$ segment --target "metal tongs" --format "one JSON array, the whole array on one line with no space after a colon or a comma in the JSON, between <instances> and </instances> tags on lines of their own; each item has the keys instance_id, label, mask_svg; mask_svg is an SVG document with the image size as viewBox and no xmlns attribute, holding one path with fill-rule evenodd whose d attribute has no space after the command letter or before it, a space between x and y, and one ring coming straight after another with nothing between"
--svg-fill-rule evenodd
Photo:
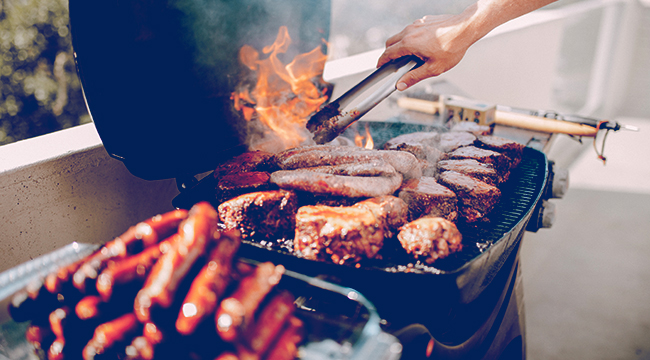
<instances>
[{"instance_id":1,"label":"metal tongs","mask_svg":"<svg viewBox=\"0 0 650 360\"><path fill-rule=\"evenodd\" d=\"M314 134L313 139L318 144L323 144L331 141L344 131L348 127L364 115L396 90L397 81L409 71L423 64L422 60L414 56L408 56L388 62L382 66L334 101L324 107L310 118L306 125L308 130ZM350 110L342 111L356 99L386 78L387 79L383 84Z\"/></svg>"}]
</instances>

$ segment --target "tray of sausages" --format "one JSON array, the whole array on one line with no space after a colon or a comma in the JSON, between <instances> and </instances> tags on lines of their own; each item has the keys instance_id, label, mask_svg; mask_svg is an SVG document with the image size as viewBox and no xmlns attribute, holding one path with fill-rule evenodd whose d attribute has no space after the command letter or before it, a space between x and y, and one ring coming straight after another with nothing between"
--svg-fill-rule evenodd
<instances>
[{"instance_id":1,"label":"tray of sausages","mask_svg":"<svg viewBox=\"0 0 650 360\"><path fill-rule=\"evenodd\" d=\"M402 348L397 339L381 330L381 320L374 307L361 293L329 282L287 270L280 264L253 261L236 256L242 239L238 231L219 228L217 211L205 201L188 210L177 210L152 217L131 227L123 234L101 246L75 243L0 274L0 299L11 318L0 323L0 355L13 359L217 359L221 360L268 359L398 359Z\"/></svg>"}]
</instances>

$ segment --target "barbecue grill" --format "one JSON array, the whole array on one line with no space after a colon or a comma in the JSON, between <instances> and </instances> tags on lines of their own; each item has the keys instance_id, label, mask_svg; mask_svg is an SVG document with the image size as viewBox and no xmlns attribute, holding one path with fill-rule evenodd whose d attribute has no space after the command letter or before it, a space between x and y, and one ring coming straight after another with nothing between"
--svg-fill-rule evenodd
<instances>
[{"instance_id":1,"label":"barbecue grill","mask_svg":"<svg viewBox=\"0 0 650 360\"><path fill-rule=\"evenodd\" d=\"M237 59L237 49L253 40L265 44L268 39L251 35L274 34L278 26L297 18L306 19L294 37L304 50L320 43L328 29L329 7L318 1L287 1L292 12L281 14L268 11L271 1L259 0L243 3L215 2L218 22L237 25L252 12L268 20L251 30L241 26L224 26L232 32L211 47L222 57L212 60L199 57L200 43L188 39L203 39L190 24L200 18L200 9L182 7L176 2L118 2L100 5L82 1L70 1L71 27L78 69L89 109L107 151L125 164L134 175L146 179L177 178L182 194L173 201L177 207L186 207L205 196L205 190L210 188L209 176L197 183L193 183L194 175L213 169L220 163L245 150L239 114L232 111L230 95L235 85L232 80L241 72L236 63L223 59ZM524 334L518 257L521 240L526 229L537 231L545 200L551 196L553 169L541 150L531 147L525 149L522 162L505 185L501 201L490 217L490 222L476 226L461 226L465 250L429 266L413 264L405 257L393 256L390 262L366 261L359 268L301 259L281 249L270 249L251 241L242 246L240 256L254 260L281 263L291 271L328 280L358 290L376 306L385 330L396 335L404 345L404 356L422 357L426 353L429 335L435 339L432 356L442 358L521 358L524 354ZM380 133L389 127L391 135L420 130L434 130L432 126L390 122L369 124L372 133ZM387 243L387 250L399 251L398 245Z\"/></svg>"}]
</instances>

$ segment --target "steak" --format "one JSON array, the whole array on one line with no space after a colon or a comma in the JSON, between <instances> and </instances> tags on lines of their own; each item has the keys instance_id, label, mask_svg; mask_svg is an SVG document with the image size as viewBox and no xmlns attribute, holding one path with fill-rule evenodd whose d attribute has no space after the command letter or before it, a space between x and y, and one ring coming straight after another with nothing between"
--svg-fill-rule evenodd
<instances>
[{"instance_id":1,"label":"steak","mask_svg":"<svg viewBox=\"0 0 650 360\"><path fill-rule=\"evenodd\" d=\"M222 203L218 208L220 219L226 229L236 229L240 231L243 239L268 240L276 240L292 237L295 224L295 216L298 206L297 196L294 192L282 190L272 190L245 194Z\"/></svg>"},{"instance_id":2,"label":"steak","mask_svg":"<svg viewBox=\"0 0 650 360\"><path fill-rule=\"evenodd\" d=\"M401 199L397 197L389 195L368 199L357 203L353 206L370 210L377 219L383 224L386 237L392 237L398 228L405 224L408 220L408 205Z\"/></svg>"},{"instance_id":3,"label":"steak","mask_svg":"<svg viewBox=\"0 0 650 360\"><path fill-rule=\"evenodd\" d=\"M473 145L476 140L476 136L468 132L448 132L440 135L440 141L438 145L438 149L445 153L450 152L462 147Z\"/></svg>"},{"instance_id":4,"label":"steak","mask_svg":"<svg viewBox=\"0 0 650 360\"><path fill-rule=\"evenodd\" d=\"M501 154L495 151L480 148L473 146L465 146L457 149L445 155L445 159L452 160L473 159L482 163L491 164L497 172L497 173L500 178L500 182L505 182L509 176L510 162L508 158Z\"/></svg>"},{"instance_id":5,"label":"steak","mask_svg":"<svg viewBox=\"0 0 650 360\"><path fill-rule=\"evenodd\" d=\"M496 171L491 164L482 163L472 159L464 159L460 160L442 160L437 163L437 169L439 174L445 171L455 171L482 181L493 186L497 186L500 180Z\"/></svg>"},{"instance_id":6,"label":"steak","mask_svg":"<svg viewBox=\"0 0 650 360\"><path fill-rule=\"evenodd\" d=\"M439 175L438 181L453 191L457 196L459 201L458 205L460 214L469 223L477 221L481 219L487 215L499 201L501 193L499 189L493 186L471 177L454 171L445 171Z\"/></svg>"},{"instance_id":7,"label":"steak","mask_svg":"<svg viewBox=\"0 0 650 360\"><path fill-rule=\"evenodd\" d=\"M479 136L477 143L479 147L498 152L508 157L511 169L517 167L521 160L524 146L518 142L495 136L490 135L486 136Z\"/></svg>"},{"instance_id":8,"label":"steak","mask_svg":"<svg viewBox=\"0 0 650 360\"><path fill-rule=\"evenodd\" d=\"M294 250L307 259L318 260L330 260L337 264L356 263L364 259L374 258L383 245L384 237L384 227L374 214L369 210L361 206L357 207L332 207L320 205L304 206L299 209L295 217L296 223L294 242Z\"/></svg>"},{"instance_id":9,"label":"steak","mask_svg":"<svg viewBox=\"0 0 650 360\"><path fill-rule=\"evenodd\" d=\"M458 216L457 198L456 194L446 187L440 184L433 177L423 177L419 179L413 179L405 182L400 189L399 196L408 206L410 219L414 220L424 216L434 216L443 217L451 221L455 221Z\"/></svg>"}]
</instances>

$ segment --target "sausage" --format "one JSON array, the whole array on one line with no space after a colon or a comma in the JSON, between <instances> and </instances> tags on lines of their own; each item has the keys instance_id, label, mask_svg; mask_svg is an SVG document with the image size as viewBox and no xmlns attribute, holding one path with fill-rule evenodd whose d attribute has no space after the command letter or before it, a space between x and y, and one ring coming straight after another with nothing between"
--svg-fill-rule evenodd
<instances>
[{"instance_id":1,"label":"sausage","mask_svg":"<svg viewBox=\"0 0 650 360\"><path fill-rule=\"evenodd\" d=\"M222 301L220 306L216 313L215 317L217 332L224 341L231 342L239 338L243 330L246 329L260 303L269 292L279 281L285 268L281 265L276 266L269 262L258 266L253 274L245 278L240 282L238 287L230 297Z\"/></svg>"},{"instance_id":2,"label":"sausage","mask_svg":"<svg viewBox=\"0 0 650 360\"><path fill-rule=\"evenodd\" d=\"M15 322L33 321L47 318L50 312L60 305L55 295L49 292L44 285L43 280L36 280L29 283L26 287L15 294L12 298L9 304L8 309L10 315Z\"/></svg>"},{"instance_id":3,"label":"sausage","mask_svg":"<svg viewBox=\"0 0 650 360\"><path fill-rule=\"evenodd\" d=\"M84 348L82 353L84 360L93 360L97 354L105 354L108 352L117 352L120 345L126 342L130 343L131 337L141 329L141 325L133 313L127 313L113 320L100 325L95 329L93 337Z\"/></svg>"},{"instance_id":4,"label":"sausage","mask_svg":"<svg viewBox=\"0 0 650 360\"><path fill-rule=\"evenodd\" d=\"M173 242L170 250L161 256L152 269L145 282L144 287L137 293L134 305L134 310L139 320L143 323L151 321L151 307L156 306L164 308L169 308L173 302L175 293L180 283L199 257L205 253L208 243L219 238L218 225L218 213L208 202L202 202L193 206L189 213L188 218L182 222L179 228L179 235Z\"/></svg>"},{"instance_id":5,"label":"sausage","mask_svg":"<svg viewBox=\"0 0 650 360\"><path fill-rule=\"evenodd\" d=\"M25 335L26 339L35 349L39 349L48 350L55 339L55 335L48 326L42 325L30 325L26 331Z\"/></svg>"},{"instance_id":6,"label":"sausage","mask_svg":"<svg viewBox=\"0 0 650 360\"><path fill-rule=\"evenodd\" d=\"M284 330L266 357L267 359L280 360L292 360L296 358L298 346L304 339L304 324L302 320L292 316L290 317Z\"/></svg>"},{"instance_id":7,"label":"sausage","mask_svg":"<svg viewBox=\"0 0 650 360\"><path fill-rule=\"evenodd\" d=\"M412 154L404 151L376 150L371 150L353 147L341 146L319 145L287 150L276 155L276 161L279 167L284 170L289 170L328 165L336 165L376 161L377 160L383 160L391 165L407 179L421 177L421 169L416 157Z\"/></svg>"},{"instance_id":8,"label":"sausage","mask_svg":"<svg viewBox=\"0 0 650 360\"><path fill-rule=\"evenodd\" d=\"M150 246L143 251L139 253L118 261L111 262L101 273L97 279L97 288L98 292L104 301L108 301L111 297L116 286L131 284L136 284L141 285L144 281L156 262L162 254L170 250L175 237L180 236L176 234L156 245Z\"/></svg>"},{"instance_id":9,"label":"sausage","mask_svg":"<svg viewBox=\"0 0 650 360\"><path fill-rule=\"evenodd\" d=\"M260 314L254 326L249 329L252 329L244 334L244 339L249 348L257 354L262 355L267 351L272 342L279 334L288 318L293 314L295 308L293 295L287 291L283 291L272 299L265 307Z\"/></svg>"},{"instance_id":10,"label":"sausage","mask_svg":"<svg viewBox=\"0 0 650 360\"><path fill-rule=\"evenodd\" d=\"M176 322L176 329L182 334L187 335L193 333L200 322L207 316L213 314L219 300L223 295L230 281L230 277L232 268L232 260L240 245L240 239L237 232L233 231L222 233L220 240L216 246L211 252L208 261L194 280L184 300Z\"/></svg>"},{"instance_id":11,"label":"sausage","mask_svg":"<svg viewBox=\"0 0 650 360\"><path fill-rule=\"evenodd\" d=\"M124 233L113 240L106 243L99 251L88 257L74 273L73 280L74 286L80 291L85 294L92 287L94 290L96 278L99 274L106 266L109 261L117 259L122 259L128 256L139 252L148 247L169 236L189 214L186 210L175 210L164 214L157 215L130 228Z\"/></svg>"},{"instance_id":12,"label":"sausage","mask_svg":"<svg viewBox=\"0 0 650 360\"><path fill-rule=\"evenodd\" d=\"M150 343L148 339L143 336L139 336L134 338L130 345L126 347L125 352L126 360L153 360L154 356L154 346Z\"/></svg>"},{"instance_id":13,"label":"sausage","mask_svg":"<svg viewBox=\"0 0 650 360\"><path fill-rule=\"evenodd\" d=\"M349 197L375 197L392 194L400 188L403 179L402 175L398 173L390 176L354 176L336 175L320 173L304 169L298 170L285 170L277 171L271 174L271 182L286 190L299 190L317 194L324 194Z\"/></svg>"},{"instance_id":14,"label":"sausage","mask_svg":"<svg viewBox=\"0 0 650 360\"><path fill-rule=\"evenodd\" d=\"M320 166L303 168L303 170L335 175L360 176L393 176L397 171L389 164L381 160L372 160L368 162Z\"/></svg>"}]
</instances>

